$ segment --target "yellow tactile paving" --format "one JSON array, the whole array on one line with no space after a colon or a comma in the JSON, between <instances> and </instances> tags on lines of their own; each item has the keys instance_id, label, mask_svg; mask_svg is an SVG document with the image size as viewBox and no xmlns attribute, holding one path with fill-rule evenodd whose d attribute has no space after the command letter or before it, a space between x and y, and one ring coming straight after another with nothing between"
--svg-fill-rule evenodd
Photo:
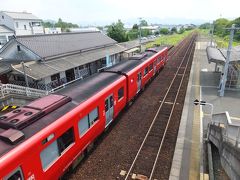
<instances>
[{"instance_id":1,"label":"yellow tactile paving","mask_svg":"<svg viewBox=\"0 0 240 180\"><path fill-rule=\"evenodd\" d=\"M190 161L189 178L190 180L199 179L200 179L200 114L200 106L195 106L197 107L194 107L194 116L192 127L192 141L191 148ZM199 84L200 80L200 73L199 62L196 61L199 59L195 59L195 61L196 65L195 68L196 68L194 72L196 72L195 75L194 82L197 84ZM200 85L199 87L195 87L195 92L194 90L195 96L195 98L200 99Z\"/></svg>"}]
</instances>

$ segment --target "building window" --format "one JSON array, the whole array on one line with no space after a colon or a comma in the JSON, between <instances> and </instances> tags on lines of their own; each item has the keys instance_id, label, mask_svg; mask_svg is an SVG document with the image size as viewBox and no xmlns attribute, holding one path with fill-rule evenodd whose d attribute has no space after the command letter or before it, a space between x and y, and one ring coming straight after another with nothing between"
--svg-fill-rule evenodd
<instances>
[{"instance_id":1,"label":"building window","mask_svg":"<svg viewBox=\"0 0 240 180\"><path fill-rule=\"evenodd\" d=\"M16 22L16 28L20 27L19 26L18 22Z\"/></svg>"},{"instance_id":2,"label":"building window","mask_svg":"<svg viewBox=\"0 0 240 180\"><path fill-rule=\"evenodd\" d=\"M148 68L147 66L144 70L144 76L146 76L148 72Z\"/></svg>"},{"instance_id":3,"label":"building window","mask_svg":"<svg viewBox=\"0 0 240 180\"><path fill-rule=\"evenodd\" d=\"M122 86L118 91L118 99L119 101L122 97L123 99L124 93L124 88Z\"/></svg>"},{"instance_id":4,"label":"building window","mask_svg":"<svg viewBox=\"0 0 240 180\"><path fill-rule=\"evenodd\" d=\"M46 147L40 154L41 161L42 165L42 168L45 170L63 153L65 149L67 149L73 142L74 144L74 133L73 128L70 128L64 133L56 140Z\"/></svg>"},{"instance_id":5,"label":"building window","mask_svg":"<svg viewBox=\"0 0 240 180\"><path fill-rule=\"evenodd\" d=\"M91 111L88 115L84 116L78 123L78 128L80 137L81 136L83 136L87 131L99 118L98 107L95 108L95 109Z\"/></svg>"},{"instance_id":6,"label":"building window","mask_svg":"<svg viewBox=\"0 0 240 180\"><path fill-rule=\"evenodd\" d=\"M55 81L60 79L60 74L58 73L51 76L51 81Z\"/></svg>"},{"instance_id":7,"label":"building window","mask_svg":"<svg viewBox=\"0 0 240 180\"><path fill-rule=\"evenodd\" d=\"M27 28L25 24L24 26L24 30L27 30Z\"/></svg>"}]
</instances>

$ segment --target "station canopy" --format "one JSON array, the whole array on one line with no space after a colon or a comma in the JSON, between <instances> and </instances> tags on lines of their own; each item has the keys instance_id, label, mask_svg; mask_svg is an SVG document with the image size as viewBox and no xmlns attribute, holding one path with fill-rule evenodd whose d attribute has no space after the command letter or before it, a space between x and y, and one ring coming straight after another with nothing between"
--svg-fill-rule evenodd
<instances>
[{"instance_id":1,"label":"station canopy","mask_svg":"<svg viewBox=\"0 0 240 180\"><path fill-rule=\"evenodd\" d=\"M227 55L227 49L221 49L213 47L209 47L211 46L207 47L206 51L207 51L208 62L211 63L211 62L223 65L225 64ZM229 63L231 64L240 63L240 49L236 48L233 48L233 49L231 53L230 61Z\"/></svg>"}]
</instances>

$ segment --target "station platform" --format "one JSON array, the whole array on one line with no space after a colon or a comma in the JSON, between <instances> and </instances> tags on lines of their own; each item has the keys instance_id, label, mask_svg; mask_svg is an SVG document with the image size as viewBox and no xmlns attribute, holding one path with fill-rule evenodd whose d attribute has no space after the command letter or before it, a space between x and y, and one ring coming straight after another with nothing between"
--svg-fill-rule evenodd
<instances>
[{"instance_id":1,"label":"station platform","mask_svg":"<svg viewBox=\"0 0 240 180\"><path fill-rule=\"evenodd\" d=\"M189 179L209 179L208 174L205 174L204 165L203 148L202 144L204 131L206 131L208 123L211 121L212 116L211 107L209 106L195 106L193 103L195 99L206 101L208 103L213 104L213 114L220 113L228 111L232 120L240 121L240 113L239 109L240 105L240 91L229 90L225 90L225 96L220 98L218 89L221 72L215 72L215 64L213 63L209 64L207 59L206 48L210 43L210 38L200 35L196 42L194 57L185 100L178 135L172 166L169 179L171 180L180 179L184 180Z\"/></svg>"}]
</instances>

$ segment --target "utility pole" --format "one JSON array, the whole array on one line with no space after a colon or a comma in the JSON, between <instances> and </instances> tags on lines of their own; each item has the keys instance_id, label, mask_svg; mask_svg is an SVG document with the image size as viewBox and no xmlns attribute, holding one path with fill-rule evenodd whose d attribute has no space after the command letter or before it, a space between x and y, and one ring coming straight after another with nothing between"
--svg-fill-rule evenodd
<instances>
[{"instance_id":1,"label":"utility pole","mask_svg":"<svg viewBox=\"0 0 240 180\"><path fill-rule=\"evenodd\" d=\"M29 85L26 73L25 68L24 62L23 61L21 62L23 71L26 84L27 87L29 87Z\"/></svg>"},{"instance_id":2,"label":"utility pole","mask_svg":"<svg viewBox=\"0 0 240 180\"><path fill-rule=\"evenodd\" d=\"M139 21L140 21L139 26L139 37L140 49L140 53L141 51L141 38L142 40L141 33L141 22L142 18L140 16Z\"/></svg>"},{"instance_id":3,"label":"utility pole","mask_svg":"<svg viewBox=\"0 0 240 180\"><path fill-rule=\"evenodd\" d=\"M220 96L223 97L224 95L225 87L227 78L228 70L229 62L231 57L232 45L234 33L235 30L240 29L240 28L235 28L235 24L233 24L231 28L225 28L230 30L230 36L228 48L227 53L226 61L224 67L224 69L220 84Z\"/></svg>"},{"instance_id":4,"label":"utility pole","mask_svg":"<svg viewBox=\"0 0 240 180\"><path fill-rule=\"evenodd\" d=\"M212 48L213 44L213 36L214 28L214 24L212 22L211 27L211 43L210 45Z\"/></svg>"}]
</instances>

